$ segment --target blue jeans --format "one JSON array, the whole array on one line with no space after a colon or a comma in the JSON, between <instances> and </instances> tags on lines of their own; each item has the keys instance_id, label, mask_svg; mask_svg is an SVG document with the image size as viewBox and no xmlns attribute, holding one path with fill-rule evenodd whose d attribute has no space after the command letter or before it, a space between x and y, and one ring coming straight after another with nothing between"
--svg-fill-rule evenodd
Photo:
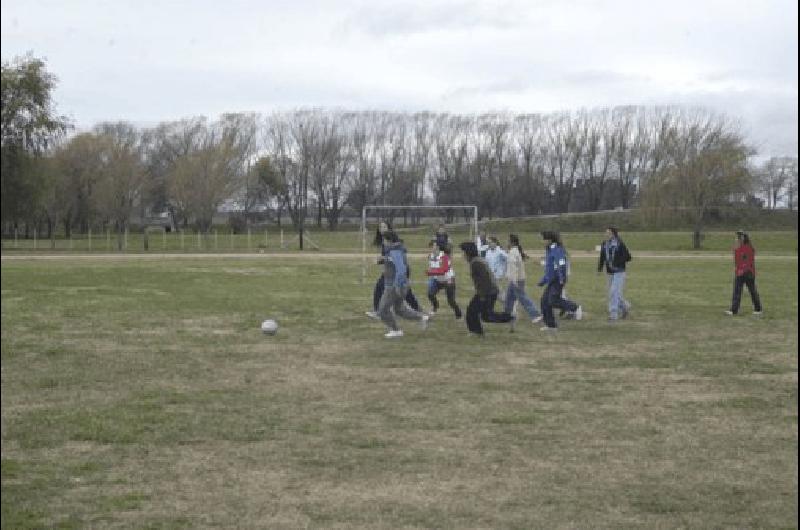
<instances>
[{"instance_id":1,"label":"blue jeans","mask_svg":"<svg viewBox=\"0 0 800 530\"><path fill-rule=\"evenodd\" d=\"M621 316L626 316L630 305L623 297L623 291L626 277L626 273L624 271L607 274L608 304L609 318L616 320Z\"/></svg>"},{"instance_id":2,"label":"blue jeans","mask_svg":"<svg viewBox=\"0 0 800 530\"><path fill-rule=\"evenodd\" d=\"M553 309L556 308L562 309L568 312L573 312L577 311L578 305L574 302L562 297L562 292L565 287L556 280L550 283L546 286L541 299L541 303L543 319L548 328L556 328L557 326Z\"/></svg>"},{"instance_id":3,"label":"blue jeans","mask_svg":"<svg viewBox=\"0 0 800 530\"><path fill-rule=\"evenodd\" d=\"M505 303L505 313L511 313L515 302L518 301L523 307L531 319L538 317L540 314L533 301L529 298L525 292L525 280L520 280L516 281L509 281L507 291Z\"/></svg>"}]
</instances>

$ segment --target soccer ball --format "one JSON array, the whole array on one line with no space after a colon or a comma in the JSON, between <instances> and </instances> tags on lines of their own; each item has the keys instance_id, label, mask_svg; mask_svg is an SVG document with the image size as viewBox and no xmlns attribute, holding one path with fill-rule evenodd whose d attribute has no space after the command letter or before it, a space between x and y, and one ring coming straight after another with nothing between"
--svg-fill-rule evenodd
<instances>
[{"instance_id":1,"label":"soccer ball","mask_svg":"<svg viewBox=\"0 0 800 530\"><path fill-rule=\"evenodd\" d=\"M271 319L268 319L263 321L261 325L261 329L264 334L270 335L274 335L278 329L278 325L276 321Z\"/></svg>"}]
</instances>

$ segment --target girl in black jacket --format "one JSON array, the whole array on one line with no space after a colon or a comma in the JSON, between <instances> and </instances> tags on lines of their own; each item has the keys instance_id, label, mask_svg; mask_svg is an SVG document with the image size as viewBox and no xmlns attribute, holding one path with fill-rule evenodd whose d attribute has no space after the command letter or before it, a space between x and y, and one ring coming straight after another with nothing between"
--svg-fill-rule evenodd
<instances>
[{"instance_id":1,"label":"girl in black jacket","mask_svg":"<svg viewBox=\"0 0 800 530\"><path fill-rule=\"evenodd\" d=\"M624 299L623 292L626 276L626 264L631 260L631 256L626 246L619 236L617 227L609 226L606 230L606 240L602 241L597 270L599 274L605 268L607 275L607 284L609 321L615 321L621 318L627 318L632 305Z\"/></svg>"}]
</instances>

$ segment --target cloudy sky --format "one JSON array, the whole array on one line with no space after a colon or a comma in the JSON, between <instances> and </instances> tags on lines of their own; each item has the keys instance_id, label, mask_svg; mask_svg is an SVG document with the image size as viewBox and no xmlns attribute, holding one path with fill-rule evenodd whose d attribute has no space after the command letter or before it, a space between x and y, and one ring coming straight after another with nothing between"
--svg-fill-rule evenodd
<instances>
[{"instance_id":1,"label":"cloudy sky","mask_svg":"<svg viewBox=\"0 0 800 530\"><path fill-rule=\"evenodd\" d=\"M677 0L654 2L636 0L382 1L375 0L207 1L2 0L2 61L29 51L45 59L60 81L55 95L59 110L84 128L104 120L129 120L143 125L200 114L212 117L230 111L269 111L308 107L473 113L488 111L542 112L621 105L701 105L740 119L745 132L763 156L797 153L798 105L798 16L795 0Z\"/></svg>"}]
</instances>

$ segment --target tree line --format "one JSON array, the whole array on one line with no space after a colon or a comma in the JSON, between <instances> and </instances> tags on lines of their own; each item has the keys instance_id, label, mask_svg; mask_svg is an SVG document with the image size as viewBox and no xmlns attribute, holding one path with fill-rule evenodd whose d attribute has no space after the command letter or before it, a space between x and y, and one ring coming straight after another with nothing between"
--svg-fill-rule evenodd
<instances>
[{"instance_id":1,"label":"tree line","mask_svg":"<svg viewBox=\"0 0 800 530\"><path fill-rule=\"evenodd\" d=\"M57 116L51 96L56 80L41 61L30 55L2 65L2 217L4 232L20 227L85 232L92 227L114 227L120 235L135 218L146 217L149 212L168 212L177 227L191 227L207 233L221 204L234 202L243 222L268 215L278 222L285 216L295 227L314 224L335 230L345 214L373 204L476 204L482 217L497 217L643 206L662 216L683 209L695 217L698 232L708 208L751 201L760 193L771 208L784 203L792 207L797 201L797 157L776 157L758 166L752 163L754 151L733 119L704 109L673 107L621 107L536 114L492 113L473 115L303 109L267 114L231 113L214 120L199 116L143 128L124 122L98 124L89 131L74 132L66 118Z\"/></svg>"}]
</instances>

